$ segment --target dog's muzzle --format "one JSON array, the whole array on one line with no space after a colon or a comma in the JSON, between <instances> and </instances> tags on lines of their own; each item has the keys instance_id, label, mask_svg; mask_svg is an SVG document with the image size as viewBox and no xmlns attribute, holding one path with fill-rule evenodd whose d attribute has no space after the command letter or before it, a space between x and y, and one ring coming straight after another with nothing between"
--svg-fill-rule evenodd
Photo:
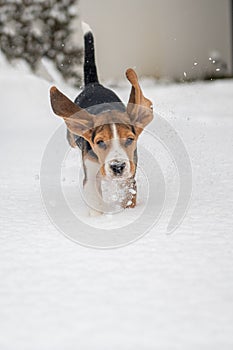
<instances>
[{"instance_id":1,"label":"dog's muzzle","mask_svg":"<svg viewBox=\"0 0 233 350\"><path fill-rule=\"evenodd\" d=\"M109 163L110 170L112 171L113 175L117 176L121 176L123 174L124 170L126 167L126 162L124 161L118 160L114 160Z\"/></svg>"}]
</instances>

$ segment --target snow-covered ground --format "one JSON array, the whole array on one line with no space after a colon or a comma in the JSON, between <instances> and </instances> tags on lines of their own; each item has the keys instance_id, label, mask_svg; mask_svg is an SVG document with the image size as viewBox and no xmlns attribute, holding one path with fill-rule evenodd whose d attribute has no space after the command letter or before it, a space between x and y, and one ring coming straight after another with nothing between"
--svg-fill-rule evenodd
<instances>
[{"instance_id":1,"label":"snow-covered ground","mask_svg":"<svg viewBox=\"0 0 233 350\"><path fill-rule=\"evenodd\" d=\"M164 85L146 81L142 84L145 95L154 101L155 110L160 114L176 129L186 146L192 163L193 173L193 195L189 210L181 226L171 235L166 235L166 229L174 203L172 169L167 178L171 201L167 200L165 210L158 224L142 238L134 243L119 249L107 250L89 249L74 243L57 231L47 216L42 203L40 191L40 166L43 153L51 136L62 121L54 116L50 109L48 95L49 83L30 74L13 69L3 64L0 70L1 103L0 154L1 223L0 269L0 350L35 350L112 349L207 350L231 350L233 346L233 202L233 80L178 85L174 84ZM115 90L125 102L128 98L129 85L123 85ZM75 97L77 92L66 86L59 86L69 97ZM106 225L111 225L111 218L107 217Z\"/></svg>"}]
</instances>

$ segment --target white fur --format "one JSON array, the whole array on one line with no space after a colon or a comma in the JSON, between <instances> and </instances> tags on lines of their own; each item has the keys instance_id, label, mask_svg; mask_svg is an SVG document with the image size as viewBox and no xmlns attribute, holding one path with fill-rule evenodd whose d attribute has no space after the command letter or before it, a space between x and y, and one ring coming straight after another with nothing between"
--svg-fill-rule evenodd
<instances>
[{"instance_id":1,"label":"white fur","mask_svg":"<svg viewBox=\"0 0 233 350\"><path fill-rule=\"evenodd\" d=\"M118 138L117 129L115 124L113 124L112 123L111 128L113 135L113 139L117 140L116 139Z\"/></svg>"},{"instance_id":2,"label":"white fur","mask_svg":"<svg viewBox=\"0 0 233 350\"><path fill-rule=\"evenodd\" d=\"M111 176L112 172L109 166L109 162L115 159L120 160L126 162L126 166L124 172L124 177L128 177L129 176L130 168L130 163L127 154L123 148L120 143L120 138L118 134L117 129L115 124L111 124L111 128L113 136L113 137L111 141L111 149L109 152L105 161L105 171L107 176Z\"/></svg>"},{"instance_id":3,"label":"white fur","mask_svg":"<svg viewBox=\"0 0 233 350\"><path fill-rule=\"evenodd\" d=\"M83 35L87 34L88 32L92 32L92 30L89 25L90 24L86 24L88 23L82 21L82 27Z\"/></svg>"},{"instance_id":4,"label":"white fur","mask_svg":"<svg viewBox=\"0 0 233 350\"><path fill-rule=\"evenodd\" d=\"M98 187L100 186L98 182L98 175L100 167L99 164L92 161L88 159L87 159L83 162L85 163L86 171L86 182L84 185L83 190L84 200L89 208L90 214L92 216L100 215L102 212L102 199L99 192L98 191Z\"/></svg>"}]
</instances>

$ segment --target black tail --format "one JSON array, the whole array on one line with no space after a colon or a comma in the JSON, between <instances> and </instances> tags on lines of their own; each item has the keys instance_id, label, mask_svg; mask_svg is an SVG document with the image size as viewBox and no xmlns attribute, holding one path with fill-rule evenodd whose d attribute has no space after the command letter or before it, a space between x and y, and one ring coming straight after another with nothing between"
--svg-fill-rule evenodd
<instances>
[{"instance_id":1,"label":"black tail","mask_svg":"<svg viewBox=\"0 0 233 350\"><path fill-rule=\"evenodd\" d=\"M94 42L93 33L89 32L85 34L84 39L84 81L85 85L92 83L99 83L98 78L97 71L95 63L95 59Z\"/></svg>"}]
</instances>

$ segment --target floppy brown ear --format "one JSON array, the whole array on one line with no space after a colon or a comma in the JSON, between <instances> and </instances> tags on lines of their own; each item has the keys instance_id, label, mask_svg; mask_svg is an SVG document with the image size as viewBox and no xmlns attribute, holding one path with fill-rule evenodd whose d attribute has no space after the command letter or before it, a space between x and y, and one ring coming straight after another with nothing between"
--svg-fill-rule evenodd
<instances>
[{"instance_id":1,"label":"floppy brown ear","mask_svg":"<svg viewBox=\"0 0 233 350\"><path fill-rule=\"evenodd\" d=\"M128 68L126 72L126 76L132 86L130 95L127 107L127 112L136 129L138 134L140 134L145 126L151 122L153 118L153 110L152 103L149 99L145 98L143 94L139 84L137 74L132 68Z\"/></svg>"},{"instance_id":2,"label":"floppy brown ear","mask_svg":"<svg viewBox=\"0 0 233 350\"><path fill-rule=\"evenodd\" d=\"M73 102L68 98L54 86L50 90L50 99L52 108L55 114L63 118L70 132L83 137L89 139L90 130L93 126L93 116Z\"/></svg>"}]
</instances>

